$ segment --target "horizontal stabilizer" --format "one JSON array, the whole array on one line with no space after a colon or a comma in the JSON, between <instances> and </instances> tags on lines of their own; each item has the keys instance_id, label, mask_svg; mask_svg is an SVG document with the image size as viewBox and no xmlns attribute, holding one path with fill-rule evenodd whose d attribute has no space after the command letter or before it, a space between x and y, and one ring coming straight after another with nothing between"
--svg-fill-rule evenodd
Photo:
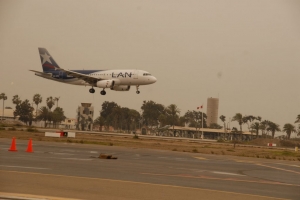
<instances>
[{"instance_id":1,"label":"horizontal stabilizer","mask_svg":"<svg viewBox=\"0 0 300 200\"><path fill-rule=\"evenodd\" d=\"M52 74L50 73L46 73L33 70L28 70L34 72L38 75L43 76L50 76L51 78Z\"/></svg>"}]
</instances>

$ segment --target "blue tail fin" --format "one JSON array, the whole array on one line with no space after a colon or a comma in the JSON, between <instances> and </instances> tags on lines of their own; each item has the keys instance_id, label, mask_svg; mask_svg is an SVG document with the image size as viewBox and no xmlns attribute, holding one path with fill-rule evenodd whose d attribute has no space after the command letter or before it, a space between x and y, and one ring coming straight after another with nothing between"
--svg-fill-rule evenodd
<instances>
[{"instance_id":1,"label":"blue tail fin","mask_svg":"<svg viewBox=\"0 0 300 200\"><path fill-rule=\"evenodd\" d=\"M49 72L54 71L57 69L55 68L60 68L53 58L49 53L46 48L39 48L38 47L40 56L42 67L44 72Z\"/></svg>"}]
</instances>

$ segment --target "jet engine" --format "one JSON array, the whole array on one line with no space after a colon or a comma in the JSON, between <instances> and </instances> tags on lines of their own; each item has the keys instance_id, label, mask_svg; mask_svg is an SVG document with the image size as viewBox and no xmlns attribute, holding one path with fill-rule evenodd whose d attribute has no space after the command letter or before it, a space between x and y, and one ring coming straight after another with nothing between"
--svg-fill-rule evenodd
<instances>
[{"instance_id":1,"label":"jet engine","mask_svg":"<svg viewBox=\"0 0 300 200\"><path fill-rule=\"evenodd\" d=\"M100 80L102 81L98 81L96 84L97 87L102 88L113 88L115 83L113 80Z\"/></svg>"},{"instance_id":2,"label":"jet engine","mask_svg":"<svg viewBox=\"0 0 300 200\"><path fill-rule=\"evenodd\" d=\"M129 86L125 85L116 85L112 87L111 90L120 91L129 91L130 90L130 86L128 85Z\"/></svg>"}]
</instances>

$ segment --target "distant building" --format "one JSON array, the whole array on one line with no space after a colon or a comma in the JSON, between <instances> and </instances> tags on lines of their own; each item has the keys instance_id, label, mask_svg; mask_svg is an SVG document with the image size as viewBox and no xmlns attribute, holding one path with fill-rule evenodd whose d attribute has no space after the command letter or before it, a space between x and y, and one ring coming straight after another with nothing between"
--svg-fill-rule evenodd
<instances>
[{"instance_id":1,"label":"distant building","mask_svg":"<svg viewBox=\"0 0 300 200\"><path fill-rule=\"evenodd\" d=\"M208 128L212 123L217 123L218 119L218 113L219 99L217 98L208 98L207 101L207 124Z\"/></svg>"},{"instance_id":2,"label":"distant building","mask_svg":"<svg viewBox=\"0 0 300 200\"><path fill-rule=\"evenodd\" d=\"M4 110L4 114L2 108L0 111L0 120L3 119L3 120L8 119L14 119L14 110L10 107L5 107Z\"/></svg>"},{"instance_id":3,"label":"distant building","mask_svg":"<svg viewBox=\"0 0 300 200\"><path fill-rule=\"evenodd\" d=\"M78 107L77 112L77 129L80 130L93 130L93 122L94 108L91 103L81 103L81 106Z\"/></svg>"},{"instance_id":4,"label":"distant building","mask_svg":"<svg viewBox=\"0 0 300 200\"><path fill-rule=\"evenodd\" d=\"M62 124L63 128L70 129L76 129L77 120L73 118L66 118L62 123L61 121L61 126Z\"/></svg>"}]
</instances>

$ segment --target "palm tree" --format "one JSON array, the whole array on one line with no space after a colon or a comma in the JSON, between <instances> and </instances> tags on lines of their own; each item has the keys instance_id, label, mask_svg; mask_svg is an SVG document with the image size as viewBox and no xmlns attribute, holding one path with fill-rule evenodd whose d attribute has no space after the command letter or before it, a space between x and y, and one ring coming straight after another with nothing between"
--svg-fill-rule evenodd
<instances>
[{"instance_id":1,"label":"palm tree","mask_svg":"<svg viewBox=\"0 0 300 200\"><path fill-rule=\"evenodd\" d=\"M47 106L49 109L50 111L51 109L55 103L55 101L52 96L51 96L47 98L46 101Z\"/></svg>"},{"instance_id":2,"label":"palm tree","mask_svg":"<svg viewBox=\"0 0 300 200\"><path fill-rule=\"evenodd\" d=\"M260 127L260 124L257 122L256 122L252 124L250 128L253 130L255 130L256 134L256 136L258 136Z\"/></svg>"},{"instance_id":3,"label":"palm tree","mask_svg":"<svg viewBox=\"0 0 300 200\"><path fill-rule=\"evenodd\" d=\"M223 115L222 115L219 117L224 124L224 132L226 132L226 123L225 125L226 117Z\"/></svg>"},{"instance_id":4,"label":"palm tree","mask_svg":"<svg viewBox=\"0 0 300 200\"><path fill-rule=\"evenodd\" d=\"M1 93L0 96L0 101L2 98L3 102L3 109L1 121L3 121L4 113L4 101L7 100L7 95L6 97L5 93Z\"/></svg>"},{"instance_id":5,"label":"palm tree","mask_svg":"<svg viewBox=\"0 0 300 200\"><path fill-rule=\"evenodd\" d=\"M172 104L168 106L166 110L168 114L172 117L173 132L174 134L174 129L175 121L177 114L181 113L180 112L179 108L176 106L178 105ZM175 137L175 134L174 135Z\"/></svg>"},{"instance_id":6,"label":"palm tree","mask_svg":"<svg viewBox=\"0 0 300 200\"><path fill-rule=\"evenodd\" d=\"M33 97L33 101L36 105L36 115L37 117L38 105L39 104L42 102L42 98L40 94L35 94Z\"/></svg>"},{"instance_id":7,"label":"palm tree","mask_svg":"<svg viewBox=\"0 0 300 200\"><path fill-rule=\"evenodd\" d=\"M232 121L237 121L239 123L240 127L240 131L242 132L243 117L241 113L236 113L234 117L233 115Z\"/></svg>"},{"instance_id":8,"label":"palm tree","mask_svg":"<svg viewBox=\"0 0 300 200\"><path fill-rule=\"evenodd\" d=\"M296 119L295 123L300 123L300 114L299 114Z\"/></svg>"},{"instance_id":9,"label":"palm tree","mask_svg":"<svg viewBox=\"0 0 300 200\"><path fill-rule=\"evenodd\" d=\"M291 133L296 132L295 126L289 123L288 123L286 124L285 124L282 131L285 132L286 132L288 140L289 138L290 140L290 137Z\"/></svg>"},{"instance_id":10,"label":"palm tree","mask_svg":"<svg viewBox=\"0 0 300 200\"><path fill-rule=\"evenodd\" d=\"M297 136L300 136L300 123L298 126L297 132Z\"/></svg>"},{"instance_id":11,"label":"palm tree","mask_svg":"<svg viewBox=\"0 0 300 200\"><path fill-rule=\"evenodd\" d=\"M251 115L246 115L248 116L244 116L242 120L244 124L247 124L248 128L249 132L250 130L250 126L251 128L252 123L256 118L257 120L257 118Z\"/></svg>"},{"instance_id":12,"label":"palm tree","mask_svg":"<svg viewBox=\"0 0 300 200\"><path fill-rule=\"evenodd\" d=\"M56 101L57 103L56 107L58 107L58 100L59 102L60 97L56 97L55 96L54 101Z\"/></svg>"},{"instance_id":13,"label":"palm tree","mask_svg":"<svg viewBox=\"0 0 300 200\"><path fill-rule=\"evenodd\" d=\"M276 131L281 131L278 124L271 122L268 123L267 131L271 131L272 135L272 137L273 139Z\"/></svg>"},{"instance_id":14,"label":"palm tree","mask_svg":"<svg viewBox=\"0 0 300 200\"><path fill-rule=\"evenodd\" d=\"M265 120L261 122L260 123L259 129L260 128L262 132L262 136L266 134L265 131L267 130L269 122L268 120Z\"/></svg>"}]
</instances>

